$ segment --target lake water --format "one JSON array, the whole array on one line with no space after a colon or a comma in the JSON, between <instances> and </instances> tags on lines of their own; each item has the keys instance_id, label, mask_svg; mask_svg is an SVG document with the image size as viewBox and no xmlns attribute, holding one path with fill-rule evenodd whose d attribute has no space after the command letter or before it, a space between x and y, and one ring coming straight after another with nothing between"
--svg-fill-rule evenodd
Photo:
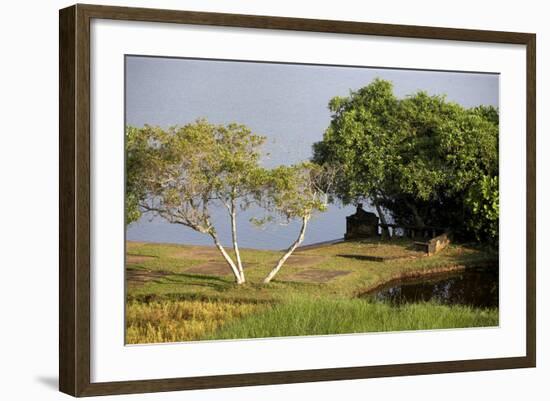
<instances>
[{"instance_id":1,"label":"lake water","mask_svg":"<svg viewBox=\"0 0 550 401\"><path fill-rule=\"evenodd\" d=\"M259 216L261 211L252 209L240 213L237 220L238 236L238 243L241 248L267 249L278 250L287 248L296 238L300 229L300 221L295 221L287 225L269 224L264 227L260 228L250 222L250 218ZM160 218L152 218L144 215L139 221L130 225L127 230L127 240L137 241L184 244L193 245L213 245L212 240L208 235L202 234L181 225L171 224ZM344 238L346 223L345 217L355 213L355 206L343 207L331 204L326 212L315 215L309 222L303 245ZM231 246L231 235L229 218L225 208L214 208L212 217L221 241L224 246ZM365 209L370 210L364 205Z\"/></svg>"},{"instance_id":2,"label":"lake water","mask_svg":"<svg viewBox=\"0 0 550 401\"><path fill-rule=\"evenodd\" d=\"M463 305L486 308L493 308L499 306L498 266L491 268L470 269L457 273L442 274L418 279L396 281L374 291L364 294L363 297L368 297L378 301L389 302L396 305L407 303L434 301L439 303L451 305Z\"/></svg>"}]
</instances>

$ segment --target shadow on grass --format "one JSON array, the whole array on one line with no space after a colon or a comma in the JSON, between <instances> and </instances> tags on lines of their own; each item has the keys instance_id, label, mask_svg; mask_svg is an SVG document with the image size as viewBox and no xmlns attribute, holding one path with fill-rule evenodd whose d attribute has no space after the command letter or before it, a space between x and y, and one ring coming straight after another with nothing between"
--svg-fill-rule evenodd
<instances>
[{"instance_id":1,"label":"shadow on grass","mask_svg":"<svg viewBox=\"0 0 550 401\"><path fill-rule=\"evenodd\" d=\"M151 255L139 253L126 253L126 256L135 257L140 257L153 258L157 258L158 260L159 256L157 255Z\"/></svg>"},{"instance_id":2,"label":"shadow on grass","mask_svg":"<svg viewBox=\"0 0 550 401\"><path fill-rule=\"evenodd\" d=\"M338 254L335 256L346 258L358 260L363 261L367 261L382 262L388 260L398 259L403 258L402 256L394 257L384 257L367 255L347 254Z\"/></svg>"},{"instance_id":3,"label":"shadow on grass","mask_svg":"<svg viewBox=\"0 0 550 401\"><path fill-rule=\"evenodd\" d=\"M233 281L221 277L206 275L182 273L172 273L169 275L153 281L152 282L158 285L166 285L183 284L191 286L209 287L217 291L221 291L226 290L232 287L234 283Z\"/></svg>"}]
</instances>

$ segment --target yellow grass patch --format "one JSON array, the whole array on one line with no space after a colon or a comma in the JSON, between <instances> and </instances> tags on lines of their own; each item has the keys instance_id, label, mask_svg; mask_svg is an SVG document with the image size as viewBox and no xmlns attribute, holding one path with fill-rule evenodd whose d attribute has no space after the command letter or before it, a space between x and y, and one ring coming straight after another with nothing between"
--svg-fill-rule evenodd
<instances>
[{"instance_id":1,"label":"yellow grass patch","mask_svg":"<svg viewBox=\"0 0 550 401\"><path fill-rule=\"evenodd\" d=\"M263 306L253 304L204 301L167 301L143 303L131 301L127 303L126 316L126 344L133 344L189 341L198 339L205 335L213 332L224 323L243 317L258 310Z\"/></svg>"}]
</instances>

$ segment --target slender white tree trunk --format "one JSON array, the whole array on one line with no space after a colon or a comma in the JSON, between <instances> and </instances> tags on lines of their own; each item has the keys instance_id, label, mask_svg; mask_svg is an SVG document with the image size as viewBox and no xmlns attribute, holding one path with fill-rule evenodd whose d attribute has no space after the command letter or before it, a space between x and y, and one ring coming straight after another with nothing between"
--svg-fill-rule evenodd
<instances>
[{"instance_id":1,"label":"slender white tree trunk","mask_svg":"<svg viewBox=\"0 0 550 401\"><path fill-rule=\"evenodd\" d=\"M236 279L237 284L242 284L243 282L239 271L238 268L233 261L230 256L226 251L219 241L216 234L212 233L210 233L210 234L213 239L216 246L230 267Z\"/></svg>"},{"instance_id":2,"label":"slender white tree trunk","mask_svg":"<svg viewBox=\"0 0 550 401\"><path fill-rule=\"evenodd\" d=\"M305 233L310 216L305 216L302 220L302 226L299 234L297 238L293 244L289 247L279 260L275 266L264 280L263 283L269 283L279 271L285 262L291 255L294 251L301 243L304 239Z\"/></svg>"},{"instance_id":3,"label":"slender white tree trunk","mask_svg":"<svg viewBox=\"0 0 550 401\"><path fill-rule=\"evenodd\" d=\"M238 271L240 276L241 283L245 283L245 277L239 250L238 245L237 237L236 218L235 204L232 201L231 208L231 224L232 236L233 248L235 253Z\"/></svg>"}]
</instances>

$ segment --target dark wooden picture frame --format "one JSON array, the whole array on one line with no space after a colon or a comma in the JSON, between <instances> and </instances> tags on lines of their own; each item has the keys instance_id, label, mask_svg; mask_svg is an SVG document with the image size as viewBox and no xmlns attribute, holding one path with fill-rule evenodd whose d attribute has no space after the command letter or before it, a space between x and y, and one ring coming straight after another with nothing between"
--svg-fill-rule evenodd
<instances>
[{"instance_id":1,"label":"dark wooden picture frame","mask_svg":"<svg viewBox=\"0 0 550 401\"><path fill-rule=\"evenodd\" d=\"M536 85L535 34L396 25L260 16L101 6L79 4L60 10L59 19L60 36L59 107L60 138L59 145L60 154L59 177L60 182L59 221L60 226L59 349L59 391L75 396L86 396L274 384L367 378L534 367L536 362L536 274L535 269L536 221L535 155ZM255 373L145 380L92 383L90 379L91 352L90 347L90 118L90 23L93 18L103 19L170 23L333 33L512 44L526 45L527 99L526 139L527 143L526 244L526 356L516 357L389 365Z\"/></svg>"}]
</instances>

